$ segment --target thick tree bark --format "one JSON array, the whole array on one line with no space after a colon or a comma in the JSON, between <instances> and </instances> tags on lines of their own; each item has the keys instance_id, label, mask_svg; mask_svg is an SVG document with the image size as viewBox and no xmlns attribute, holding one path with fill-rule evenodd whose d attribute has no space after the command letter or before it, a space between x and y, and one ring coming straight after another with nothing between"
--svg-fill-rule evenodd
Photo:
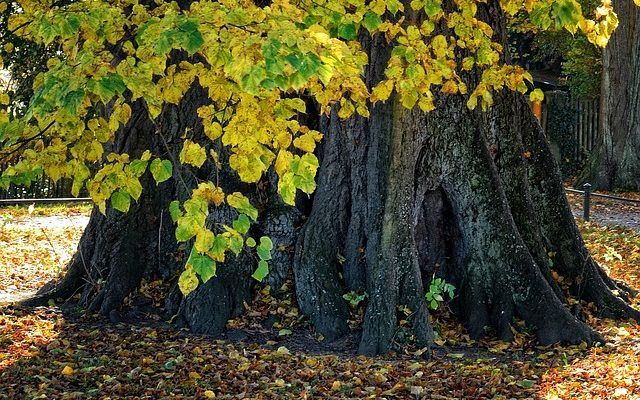
<instances>
[{"instance_id":1,"label":"thick tree bark","mask_svg":"<svg viewBox=\"0 0 640 400\"><path fill-rule=\"evenodd\" d=\"M559 172L540 127L522 95L504 92L495 94L495 105L488 113L467 110L465 97L437 95L437 109L429 113L403 109L394 99L372 107L370 118L339 119L335 112L321 120L319 129L326 135L319 154L318 187L309 208L285 206L273 193L273 173L265 196L252 196L261 213L252 233L268 234L274 242L273 275L266 280L276 290L293 269L297 299L301 312L309 316L317 331L331 341L347 333L348 304L342 297L349 290L368 293L359 351L370 356L397 348L398 308L412 310L408 318L417 344L429 347L433 338L424 294L434 274L457 286L453 307L474 338L493 332L503 339L512 338L511 323L518 317L534 328L540 343L598 341L602 338L568 311L565 295L553 278L552 270L573 280L573 295L593 302L605 316L640 319L640 314L614 293L624 293L588 255L572 217L564 192ZM194 173L185 168L174 168L174 178L156 188L148 176L143 196L126 217L110 209L105 217L95 211L65 278L53 290L39 295L31 304L53 297L67 297L81 289L85 305L106 315L114 311L145 275L174 279L185 260L180 257L166 209L170 199L185 200L198 180L217 175L225 191L249 191L228 168L217 172L210 166ZM166 310L196 333L221 334L227 320L239 314L251 296L253 259L243 253L218 266L218 275L184 299L175 286L167 295ZM154 126L140 115L122 133L118 150L135 155L150 147L154 153L176 159L185 127L194 135L203 135L195 110L207 99L196 85L178 107L168 106ZM382 36L361 39L370 59L365 76L370 88L382 79L391 48ZM492 1L478 11L495 29L495 38L504 38L504 18ZM232 209L212 207L207 223L228 223L235 215Z\"/></svg>"},{"instance_id":2,"label":"thick tree bark","mask_svg":"<svg viewBox=\"0 0 640 400\"><path fill-rule=\"evenodd\" d=\"M589 165L580 178L578 184L588 182L598 189L605 190L640 190L640 7L636 6L632 0L623 0L614 6L619 19L619 24L603 54L603 68L601 92L600 122L599 133Z\"/></svg>"}]
</instances>

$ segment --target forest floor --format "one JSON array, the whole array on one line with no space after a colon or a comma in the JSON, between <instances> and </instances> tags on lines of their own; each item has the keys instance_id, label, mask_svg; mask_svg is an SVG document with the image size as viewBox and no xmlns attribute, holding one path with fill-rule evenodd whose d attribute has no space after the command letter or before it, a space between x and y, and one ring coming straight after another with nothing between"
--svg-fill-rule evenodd
<instances>
[{"instance_id":1,"label":"forest floor","mask_svg":"<svg viewBox=\"0 0 640 400\"><path fill-rule=\"evenodd\" d=\"M27 311L7 304L30 294L50 280L60 276L75 247L88 220L88 206L65 208L37 208L30 213L24 208L0 208L0 399L160 398L265 398L278 399L287 398L516 399L640 399L640 325L631 322L596 319L589 304L582 304L589 324L604 335L608 343L597 347L575 346L537 346L527 327L514 323L515 342L501 342L488 338L475 343L443 306L431 316L437 335L436 346L429 360L424 349L415 348L401 326L396 340L407 344L405 351L371 359L354 355L359 334L357 330L338 343L326 344L299 314L287 287L278 298L261 289L243 317L229 322L227 337L216 339L193 335L173 327L161 308L161 295L165 284L159 281L145 282L140 290L129 298L118 324L94 315L85 315L71 302ZM594 204L591 223L578 222L591 253L612 276L640 289L640 228L630 223L632 229L609 225L612 220L598 219L596 211L640 217L640 209ZM353 326L361 319L362 307L353 307ZM579 203L581 198L570 196L572 204ZM635 298L634 307L640 307L640 297Z\"/></svg>"}]
</instances>

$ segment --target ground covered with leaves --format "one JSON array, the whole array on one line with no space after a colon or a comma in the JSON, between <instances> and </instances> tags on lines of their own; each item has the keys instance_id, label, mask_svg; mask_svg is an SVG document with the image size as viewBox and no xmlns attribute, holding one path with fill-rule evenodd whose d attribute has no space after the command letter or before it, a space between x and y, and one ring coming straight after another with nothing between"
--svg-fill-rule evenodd
<instances>
[{"instance_id":1,"label":"ground covered with leaves","mask_svg":"<svg viewBox=\"0 0 640 400\"><path fill-rule=\"evenodd\" d=\"M515 341L511 343L489 340L473 342L444 306L433 314L433 323L438 335L436 347L428 360L424 349L411 347L411 336L399 330L396 340L407 344L406 351L377 358L366 358L355 355L358 331L335 344L325 344L299 315L288 285L277 297L264 290L258 290L244 317L230 322L225 341L195 336L172 325L159 307L164 282L145 282L138 293L130 297L121 322L116 324L96 316L84 315L71 303L28 311L9 306L0 307L0 398L13 399L137 398L146 399L177 398L402 398L451 399L531 398L640 399L640 326L630 322L602 320L595 317L589 304L581 305L590 324L604 335L607 341L606 345L590 348L583 346L537 346L527 327L514 323ZM87 207L68 209L0 209L0 245L4 250L0 255L0 292L7 299L35 289L58 275L74 250L88 215ZM612 276L640 289L640 231L589 223L581 223L580 227L594 256ZM361 304L353 304L353 326L361 317ZM633 304L640 308L640 297Z\"/></svg>"},{"instance_id":2,"label":"ground covered with leaves","mask_svg":"<svg viewBox=\"0 0 640 400\"><path fill-rule=\"evenodd\" d=\"M78 206L16 207L0 208L0 292L0 306L11 300L31 295L46 283L58 277L73 254L84 228L88 221L90 210L89 204Z\"/></svg>"}]
</instances>

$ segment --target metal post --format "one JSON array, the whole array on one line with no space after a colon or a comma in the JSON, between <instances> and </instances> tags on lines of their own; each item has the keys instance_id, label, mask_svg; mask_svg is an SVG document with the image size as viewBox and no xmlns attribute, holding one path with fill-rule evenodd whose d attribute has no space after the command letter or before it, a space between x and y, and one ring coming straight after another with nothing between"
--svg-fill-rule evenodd
<instances>
[{"instance_id":1,"label":"metal post","mask_svg":"<svg viewBox=\"0 0 640 400\"><path fill-rule=\"evenodd\" d=\"M585 221L589 221L590 219L589 215L590 213L590 202L591 188L592 188L591 184L587 183L586 182L583 186L584 190L584 194L583 213L583 217Z\"/></svg>"}]
</instances>

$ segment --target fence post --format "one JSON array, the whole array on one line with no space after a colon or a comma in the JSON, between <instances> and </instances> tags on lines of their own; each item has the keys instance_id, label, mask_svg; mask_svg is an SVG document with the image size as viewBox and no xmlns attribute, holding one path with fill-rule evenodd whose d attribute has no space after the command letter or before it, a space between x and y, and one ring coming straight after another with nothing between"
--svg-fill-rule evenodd
<instances>
[{"instance_id":1,"label":"fence post","mask_svg":"<svg viewBox=\"0 0 640 400\"><path fill-rule=\"evenodd\" d=\"M590 219L589 215L590 213L590 206L591 184L587 183L586 182L583 186L584 190L584 194L583 213L583 217L585 221L589 221Z\"/></svg>"}]
</instances>

